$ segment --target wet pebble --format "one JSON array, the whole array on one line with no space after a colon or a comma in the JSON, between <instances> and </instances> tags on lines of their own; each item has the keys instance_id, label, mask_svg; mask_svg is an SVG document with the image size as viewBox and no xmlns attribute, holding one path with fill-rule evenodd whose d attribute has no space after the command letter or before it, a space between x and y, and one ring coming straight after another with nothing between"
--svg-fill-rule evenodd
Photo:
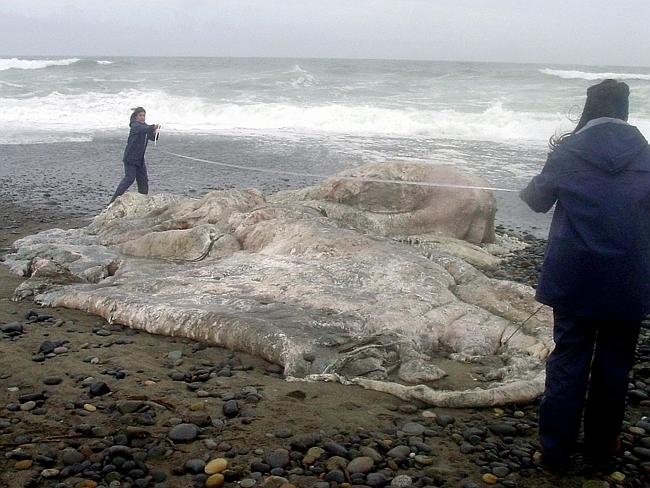
<instances>
[{"instance_id":1,"label":"wet pebble","mask_svg":"<svg viewBox=\"0 0 650 488\"><path fill-rule=\"evenodd\" d=\"M183 423L175 426L171 429L168 435L171 440L175 442L190 442L194 440L199 436L200 432L200 428L193 424Z\"/></svg>"}]
</instances>

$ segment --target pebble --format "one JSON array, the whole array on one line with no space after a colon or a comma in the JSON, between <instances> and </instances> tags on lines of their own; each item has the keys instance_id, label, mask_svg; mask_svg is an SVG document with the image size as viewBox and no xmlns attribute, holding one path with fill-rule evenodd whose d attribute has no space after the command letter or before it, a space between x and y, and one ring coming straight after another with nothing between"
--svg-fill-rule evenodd
<instances>
[{"instance_id":1,"label":"pebble","mask_svg":"<svg viewBox=\"0 0 650 488\"><path fill-rule=\"evenodd\" d=\"M208 477L206 481L205 482L205 487L208 488L217 488L221 487L224 483L225 479L223 474L219 473L217 473Z\"/></svg>"},{"instance_id":2,"label":"pebble","mask_svg":"<svg viewBox=\"0 0 650 488\"><path fill-rule=\"evenodd\" d=\"M97 407L91 404L87 403L83 405L84 410L88 411L89 412L95 412L97 409Z\"/></svg>"},{"instance_id":3,"label":"pebble","mask_svg":"<svg viewBox=\"0 0 650 488\"><path fill-rule=\"evenodd\" d=\"M367 474L373 469L374 465L374 461L372 458L365 456L361 456L353 459L349 462L347 466L347 470L350 474L359 473Z\"/></svg>"},{"instance_id":4,"label":"pebble","mask_svg":"<svg viewBox=\"0 0 650 488\"><path fill-rule=\"evenodd\" d=\"M43 379L43 383L46 385L53 386L62 383L63 380L64 379L58 376L48 376Z\"/></svg>"},{"instance_id":5,"label":"pebble","mask_svg":"<svg viewBox=\"0 0 650 488\"><path fill-rule=\"evenodd\" d=\"M626 477L624 474L618 471L614 471L614 472L610 474L609 478L615 483L621 483L625 481Z\"/></svg>"},{"instance_id":6,"label":"pebble","mask_svg":"<svg viewBox=\"0 0 650 488\"><path fill-rule=\"evenodd\" d=\"M391 449L387 452L387 456L392 458L399 459L405 459L410 455L411 451L408 446L400 445L402 446L397 446Z\"/></svg>"},{"instance_id":7,"label":"pebble","mask_svg":"<svg viewBox=\"0 0 650 488\"><path fill-rule=\"evenodd\" d=\"M206 465L205 461L197 458L193 458L186 461L184 468L185 472L193 474L198 474L204 472Z\"/></svg>"},{"instance_id":8,"label":"pebble","mask_svg":"<svg viewBox=\"0 0 650 488\"><path fill-rule=\"evenodd\" d=\"M492 485L497 483L498 481L498 477L491 473L486 473L482 476L482 480L487 484L488 484Z\"/></svg>"},{"instance_id":9,"label":"pebble","mask_svg":"<svg viewBox=\"0 0 650 488\"><path fill-rule=\"evenodd\" d=\"M196 439L200 433L199 427L193 424L182 423L173 427L170 431L168 435L171 440L175 442L190 442Z\"/></svg>"},{"instance_id":10,"label":"pebble","mask_svg":"<svg viewBox=\"0 0 650 488\"><path fill-rule=\"evenodd\" d=\"M289 464L290 460L289 451L283 448L279 448L273 450L267 454L266 459L266 463L273 468L283 468Z\"/></svg>"},{"instance_id":11,"label":"pebble","mask_svg":"<svg viewBox=\"0 0 650 488\"><path fill-rule=\"evenodd\" d=\"M402 426L401 430L405 433L409 435L421 435L427 430L425 426L415 422L408 422Z\"/></svg>"},{"instance_id":12,"label":"pebble","mask_svg":"<svg viewBox=\"0 0 650 488\"><path fill-rule=\"evenodd\" d=\"M322 456L325 452L325 450L319 447L310 447L303 459L303 465L311 465Z\"/></svg>"},{"instance_id":13,"label":"pebble","mask_svg":"<svg viewBox=\"0 0 650 488\"><path fill-rule=\"evenodd\" d=\"M30 411L36 408L36 404L37 405L35 401L28 401L26 402L21 404L20 406L20 410L23 411Z\"/></svg>"},{"instance_id":14,"label":"pebble","mask_svg":"<svg viewBox=\"0 0 650 488\"><path fill-rule=\"evenodd\" d=\"M232 399L225 402L222 408L222 412L225 417L231 418L235 417L239 412L239 406L237 400Z\"/></svg>"},{"instance_id":15,"label":"pebble","mask_svg":"<svg viewBox=\"0 0 650 488\"><path fill-rule=\"evenodd\" d=\"M390 486L398 488L402 488L411 487L413 483L412 479L410 476L406 475L398 475L393 478L390 484Z\"/></svg>"},{"instance_id":16,"label":"pebble","mask_svg":"<svg viewBox=\"0 0 650 488\"><path fill-rule=\"evenodd\" d=\"M41 471L40 474L43 478L53 478L59 475L60 474L60 470L53 468L48 468Z\"/></svg>"},{"instance_id":17,"label":"pebble","mask_svg":"<svg viewBox=\"0 0 650 488\"><path fill-rule=\"evenodd\" d=\"M25 470L30 469L33 465L33 461L30 459L24 459L26 460L21 460L16 462L14 466L16 470Z\"/></svg>"},{"instance_id":18,"label":"pebble","mask_svg":"<svg viewBox=\"0 0 650 488\"><path fill-rule=\"evenodd\" d=\"M213 474L220 473L226 470L228 466L228 461L223 458L215 458L207 463L204 469L204 472L209 475Z\"/></svg>"},{"instance_id":19,"label":"pebble","mask_svg":"<svg viewBox=\"0 0 650 488\"><path fill-rule=\"evenodd\" d=\"M91 397L102 396L111 392L110 386L104 382L94 382L89 385L89 396Z\"/></svg>"}]
</instances>

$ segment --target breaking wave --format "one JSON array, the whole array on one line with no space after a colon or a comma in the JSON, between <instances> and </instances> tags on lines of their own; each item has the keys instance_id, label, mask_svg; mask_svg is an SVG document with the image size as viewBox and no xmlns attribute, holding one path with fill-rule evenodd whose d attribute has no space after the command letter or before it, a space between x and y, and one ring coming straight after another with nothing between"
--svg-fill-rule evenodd
<instances>
[{"instance_id":1,"label":"breaking wave","mask_svg":"<svg viewBox=\"0 0 650 488\"><path fill-rule=\"evenodd\" d=\"M54 60L48 59L39 59L33 60L13 58L0 58L0 71L12 69L33 70L46 68L50 66L65 66L73 64L81 60L79 58L59 59Z\"/></svg>"},{"instance_id":2,"label":"breaking wave","mask_svg":"<svg viewBox=\"0 0 650 488\"><path fill-rule=\"evenodd\" d=\"M546 68L538 70L542 73L564 79L579 79L590 80L613 79L641 80L650 81L650 74L636 73L599 72L586 72L574 70L559 70Z\"/></svg>"},{"instance_id":3,"label":"breaking wave","mask_svg":"<svg viewBox=\"0 0 650 488\"><path fill-rule=\"evenodd\" d=\"M173 96L161 91L129 90L111 94L95 92L73 95L54 92L44 97L35 97L26 99L0 98L4 110L0 114L0 130L28 129L33 126L54 131L94 132L100 130L124 129L127 125L131 107L141 105L147 107L147 118L150 123L162 123L164 128L184 133L285 132L311 134L357 135L500 141L517 140L546 140L565 119L564 114L520 112L507 109L497 102L480 112L464 112L450 109L436 110L409 108L400 109L369 105L337 104L303 105L288 103L257 103L211 102L201 98ZM92 121L79 117L79 113L92 113Z\"/></svg>"}]
</instances>

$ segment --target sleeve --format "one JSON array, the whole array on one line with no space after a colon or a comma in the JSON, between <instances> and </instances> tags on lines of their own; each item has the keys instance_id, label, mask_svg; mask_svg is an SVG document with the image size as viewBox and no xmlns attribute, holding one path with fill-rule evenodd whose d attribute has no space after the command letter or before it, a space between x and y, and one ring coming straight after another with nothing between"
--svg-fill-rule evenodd
<instances>
[{"instance_id":1,"label":"sleeve","mask_svg":"<svg viewBox=\"0 0 650 488\"><path fill-rule=\"evenodd\" d=\"M520 191L519 196L533 211L540 213L546 213L552 208L556 201L558 196L557 173L552 156L549 157L541 173L533 178L527 186L527 187Z\"/></svg>"},{"instance_id":2,"label":"sleeve","mask_svg":"<svg viewBox=\"0 0 650 488\"><path fill-rule=\"evenodd\" d=\"M141 134L144 132L148 132L153 126L154 125L150 125L144 124L140 122L135 122L131 123L131 133L134 134Z\"/></svg>"},{"instance_id":3,"label":"sleeve","mask_svg":"<svg viewBox=\"0 0 650 488\"><path fill-rule=\"evenodd\" d=\"M156 138L156 126L154 125L147 125L148 131L148 139L154 141Z\"/></svg>"}]
</instances>

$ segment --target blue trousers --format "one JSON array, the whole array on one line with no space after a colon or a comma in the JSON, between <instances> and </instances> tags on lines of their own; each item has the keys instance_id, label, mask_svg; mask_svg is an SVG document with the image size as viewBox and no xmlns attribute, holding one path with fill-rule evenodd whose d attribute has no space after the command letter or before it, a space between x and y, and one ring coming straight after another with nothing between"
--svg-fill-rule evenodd
<instances>
[{"instance_id":1,"label":"blue trousers","mask_svg":"<svg viewBox=\"0 0 650 488\"><path fill-rule=\"evenodd\" d=\"M126 192L133 182L137 181L138 192L142 194L148 194L148 177L146 165L144 161L136 163L124 163L124 171L125 175L119 184L110 202L112 202L119 196Z\"/></svg>"},{"instance_id":2,"label":"blue trousers","mask_svg":"<svg viewBox=\"0 0 650 488\"><path fill-rule=\"evenodd\" d=\"M545 392L540 405L539 432L544 460L549 466L566 467L577 440L584 411L584 442L585 454L595 462L606 461L615 451L624 416L629 374L634 362L634 355L642 321L607 321L581 318L554 311L554 332L555 348L547 360Z\"/></svg>"}]
</instances>

